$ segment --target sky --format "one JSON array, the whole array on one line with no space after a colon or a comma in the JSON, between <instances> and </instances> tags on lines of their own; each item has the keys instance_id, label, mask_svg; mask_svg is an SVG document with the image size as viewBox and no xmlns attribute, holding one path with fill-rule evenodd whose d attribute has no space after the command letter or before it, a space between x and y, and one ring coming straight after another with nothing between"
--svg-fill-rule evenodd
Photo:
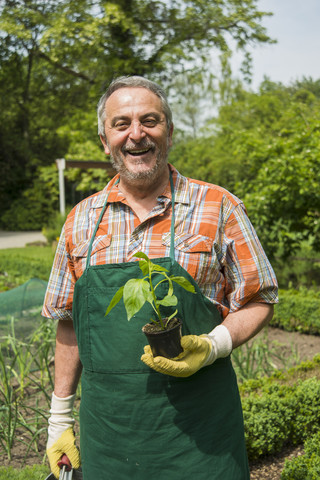
<instances>
[{"instance_id":1,"label":"sky","mask_svg":"<svg viewBox=\"0 0 320 480\"><path fill-rule=\"evenodd\" d=\"M310 77L314 80L320 79L320 0L258 0L259 10L274 12L273 17L265 17L263 22L269 36L277 40L278 44L260 46L253 49L253 77L251 87L256 90L266 74L273 81L278 81L288 86L292 81L301 80L303 76Z\"/></svg>"}]
</instances>

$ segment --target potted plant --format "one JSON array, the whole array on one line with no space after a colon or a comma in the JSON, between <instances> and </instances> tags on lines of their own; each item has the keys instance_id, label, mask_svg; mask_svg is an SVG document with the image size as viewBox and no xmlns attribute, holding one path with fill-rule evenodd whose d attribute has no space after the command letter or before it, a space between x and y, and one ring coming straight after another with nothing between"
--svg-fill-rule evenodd
<instances>
[{"instance_id":1,"label":"potted plant","mask_svg":"<svg viewBox=\"0 0 320 480\"><path fill-rule=\"evenodd\" d=\"M161 314L160 307L175 307L179 301L173 291L173 281L186 290L192 293L196 293L194 287L187 279L182 276L168 275L168 270L165 268L152 262L146 254L139 252L132 256L139 258L139 266L143 274L143 278L132 278L125 283L115 294L110 303L105 314L106 316L122 298L126 310L128 321L141 309L146 302L151 303L155 318L150 318L150 322L145 325L142 329L148 340L154 356L160 355L169 358L173 358L183 351L180 342L182 321L176 317L177 309L169 316L165 317ZM159 297L157 290L160 285L167 283L167 292L165 296ZM158 277L156 284L152 281L156 273ZM159 281L159 276L162 277Z\"/></svg>"}]
</instances>

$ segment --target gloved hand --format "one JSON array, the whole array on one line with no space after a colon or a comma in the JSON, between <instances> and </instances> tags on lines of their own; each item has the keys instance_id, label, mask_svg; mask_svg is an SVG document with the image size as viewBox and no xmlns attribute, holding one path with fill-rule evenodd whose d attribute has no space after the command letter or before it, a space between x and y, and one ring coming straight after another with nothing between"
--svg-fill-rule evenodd
<instances>
[{"instance_id":1,"label":"gloved hand","mask_svg":"<svg viewBox=\"0 0 320 480\"><path fill-rule=\"evenodd\" d=\"M50 412L51 415L48 421L49 425L48 431L47 454L52 472L57 479L59 478L60 469L58 463L63 455L66 454L72 465L72 467L76 469L80 467L80 456L79 451L75 444L75 438L73 430L74 420L72 417L72 412L75 396L75 394L64 398L59 398L53 392Z\"/></svg>"},{"instance_id":2,"label":"gloved hand","mask_svg":"<svg viewBox=\"0 0 320 480\"><path fill-rule=\"evenodd\" d=\"M144 355L140 358L146 365L160 373L177 377L187 377L192 375L203 367L212 364L218 358L228 357L232 350L232 340L228 330L224 325L219 325L212 330L208 335L189 335L181 337L181 345L183 349L182 353L173 359L169 359L159 356L153 357L149 344L144 349Z\"/></svg>"}]
</instances>

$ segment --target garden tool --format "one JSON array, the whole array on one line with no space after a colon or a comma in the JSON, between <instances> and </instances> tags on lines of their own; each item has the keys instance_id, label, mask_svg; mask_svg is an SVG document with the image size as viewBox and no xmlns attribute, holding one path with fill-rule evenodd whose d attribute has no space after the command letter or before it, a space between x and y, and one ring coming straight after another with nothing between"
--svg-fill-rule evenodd
<instances>
[{"instance_id":1,"label":"garden tool","mask_svg":"<svg viewBox=\"0 0 320 480\"><path fill-rule=\"evenodd\" d=\"M63 456L59 462L58 463L59 468L60 466L60 471L59 480L82 480L83 478L81 467L80 469L73 469L67 456L63 454ZM52 472L45 480L55 480L55 476Z\"/></svg>"}]
</instances>

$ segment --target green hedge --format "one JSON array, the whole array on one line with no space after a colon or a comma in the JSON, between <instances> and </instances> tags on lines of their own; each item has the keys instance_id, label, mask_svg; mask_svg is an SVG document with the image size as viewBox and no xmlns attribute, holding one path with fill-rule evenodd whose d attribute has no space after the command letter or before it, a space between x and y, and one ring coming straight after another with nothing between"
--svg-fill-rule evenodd
<instances>
[{"instance_id":1,"label":"green hedge","mask_svg":"<svg viewBox=\"0 0 320 480\"><path fill-rule=\"evenodd\" d=\"M291 460L286 460L285 463L284 468L281 474L281 480L318 480L320 477L320 431L316 434L306 441L304 446L305 454L301 456L295 458Z\"/></svg>"},{"instance_id":2,"label":"green hedge","mask_svg":"<svg viewBox=\"0 0 320 480\"><path fill-rule=\"evenodd\" d=\"M271 377L248 381L240 386L243 410L247 448L249 459L254 460L261 456L280 452L286 444L301 444L311 435L320 431L320 354L311 362L305 362L286 373L279 372Z\"/></svg>"},{"instance_id":3,"label":"green hedge","mask_svg":"<svg viewBox=\"0 0 320 480\"><path fill-rule=\"evenodd\" d=\"M42 480L49 475L49 468L44 465L35 465L33 466L28 466L22 469L17 469L10 467L0 467L0 480Z\"/></svg>"},{"instance_id":4,"label":"green hedge","mask_svg":"<svg viewBox=\"0 0 320 480\"><path fill-rule=\"evenodd\" d=\"M23 284L32 278L37 278L48 281L51 270L54 254L51 246L27 246L29 247L6 249L0 250L0 292Z\"/></svg>"},{"instance_id":5,"label":"green hedge","mask_svg":"<svg viewBox=\"0 0 320 480\"><path fill-rule=\"evenodd\" d=\"M279 303L275 307L274 317L271 322L272 326L281 328L287 331L297 331L301 333L304 333L320 335L320 290L302 288L298 290L291 289L279 291Z\"/></svg>"}]
</instances>

